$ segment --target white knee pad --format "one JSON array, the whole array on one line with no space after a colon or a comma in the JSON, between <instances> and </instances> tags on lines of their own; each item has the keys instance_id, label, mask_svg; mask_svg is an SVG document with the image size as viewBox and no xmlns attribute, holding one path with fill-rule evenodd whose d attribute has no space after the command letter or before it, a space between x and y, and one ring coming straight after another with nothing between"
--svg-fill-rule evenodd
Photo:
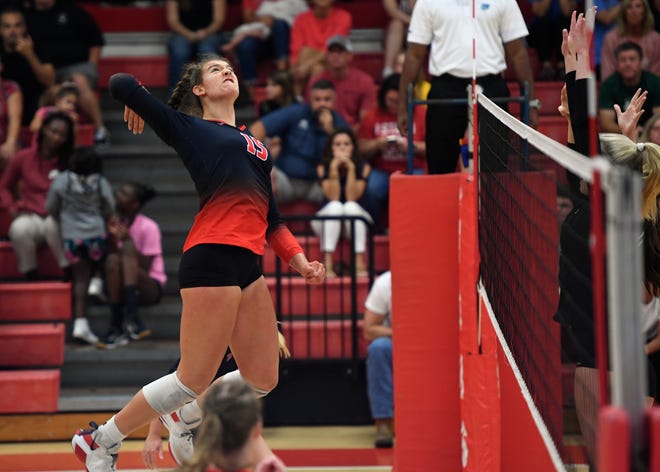
<instances>
[{"instance_id":1,"label":"white knee pad","mask_svg":"<svg viewBox=\"0 0 660 472\"><path fill-rule=\"evenodd\" d=\"M143 387L142 391L146 400L153 409L163 415L170 413L179 407L195 399L197 394L181 382L175 372L156 380Z\"/></svg>"}]
</instances>

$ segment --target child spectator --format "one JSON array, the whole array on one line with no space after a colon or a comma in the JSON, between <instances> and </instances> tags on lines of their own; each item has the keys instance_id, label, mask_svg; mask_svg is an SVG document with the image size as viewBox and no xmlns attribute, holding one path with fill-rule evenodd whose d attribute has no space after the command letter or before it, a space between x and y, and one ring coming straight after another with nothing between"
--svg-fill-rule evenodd
<instances>
[{"instance_id":1,"label":"child spectator","mask_svg":"<svg viewBox=\"0 0 660 472\"><path fill-rule=\"evenodd\" d=\"M37 138L37 133L41 126L46 116L53 111L58 111L67 114L71 119L77 129L78 117L76 110L79 97L79 93L77 88L74 83L65 83L57 87L54 98L54 104L40 107L36 112L30 124L29 128L33 135L33 144Z\"/></svg>"},{"instance_id":2,"label":"child spectator","mask_svg":"<svg viewBox=\"0 0 660 472\"><path fill-rule=\"evenodd\" d=\"M0 171L4 168L19 148L19 138L23 109L23 99L20 87L16 82L6 79L0 79ZM3 65L0 60L0 73L3 69Z\"/></svg>"},{"instance_id":3,"label":"child spectator","mask_svg":"<svg viewBox=\"0 0 660 472\"><path fill-rule=\"evenodd\" d=\"M112 218L108 225L109 239L109 252L106 261L106 289L111 311L110 329L100 346L110 348L126 344L131 340L139 340L151 334L138 315L139 305L152 305L160 301L166 280L162 250L160 229L157 223L140 212L145 204L156 196L153 188L139 183L125 183L119 187L115 194L117 216Z\"/></svg>"},{"instance_id":4,"label":"child spectator","mask_svg":"<svg viewBox=\"0 0 660 472\"><path fill-rule=\"evenodd\" d=\"M349 36L352 25L352 16L346 11L333 6L334 0L311 0L311 10L298 15L293 24L291 31L290 47L291 51L290 58L291 68L294 79L296 94L301 96L306 86L308 79L324 71L327 47L327 43L330 38L337 35Z\"/></svg>"},{"instance_id":5,"label":"child spectator","mask_svg":"<svg viewBox=\"0 0 660 472\"><path fill-rule=\"evenodd\" d=\"M317 213L318 216L349 217L362 217L372 224L371 217L358 202L365 192L367 178L371 168L359 155L355 136L350 128L338 128L328 137L322 160L317 170L324 196L327 202ZM321 249L324 255L324 262L327 278L336 275L333 269L333 258L340 235L343 221L345 236L350 239L354 227L355 271L358 276L368 276L365 259L367 227L363 221L357 220L353 223L349 220L330 219L326 220L313 220L311 226L315 233L321 236Z\"/></svg>"},{"instance_id":6,"label":"child spectator","mask_svg":"<svg viewBox=\"0 0 660 472\"><path fill-rule=\"evenodd\" d=\"M68 269L69 263L64 253L57 221L45 211L46 196L51 183L59 171L66 167L74 147L73 123L68 116L57 111L47 116L38 134L37 144L17 152L0 178L0 205L8 210L13 219L9 229L9 236L18 260L18 269L30 281L38 278L37 255L37 245L46 242L61 268ZM22 196L20 200L14 196L19 183L22 182ZM74 330L74 338L78 334Z\"/></svg>"},{"instance_id":7,"label":"child spectator","mask_svg":"<svg viewBox=\"0 0 660 472\"><path fill-rule=\"evenodd\" d=\"M86 315L87 307L87 291L92 273L106 256L106 221L115 207L110 183L100 173L100 157L90 148L83 148L74 153L70 163L69 170L59 173L51 185L46 198L45 207L48 214L58 220L66 257L72 269L74 312L74 337L94 345L98 344L98 338L90 329Z\"/></svg>"}]
</instances>

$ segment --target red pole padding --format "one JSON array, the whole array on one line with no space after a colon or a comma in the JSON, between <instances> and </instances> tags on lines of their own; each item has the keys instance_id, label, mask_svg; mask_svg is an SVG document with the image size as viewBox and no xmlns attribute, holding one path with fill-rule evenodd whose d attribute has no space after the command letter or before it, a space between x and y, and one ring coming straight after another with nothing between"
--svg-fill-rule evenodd
<instances>
[{"instance_id":1,"label":"red pole padding","mask_svg":"<svg viewBox=\"0 0 660 472\"><path fill-rule=\"evenodd\" d=\"M656 407L647 409L648 438L649 464L648 472L660 472L660 408Z\"/></svg>"},{"instance_id":2,"label":"red pole padding","mask_svg":"<svg viewBox=\"0 0 660 472\"><path fill-rule=\"evenodd\" d=\"M609 405L601 408L599 415L597 453L597 458L598 470L601 472L621 472L630 470L631 464L630 460L631 454L631 428L629 414L622 408Z\"/></svg>"}]
</instances>

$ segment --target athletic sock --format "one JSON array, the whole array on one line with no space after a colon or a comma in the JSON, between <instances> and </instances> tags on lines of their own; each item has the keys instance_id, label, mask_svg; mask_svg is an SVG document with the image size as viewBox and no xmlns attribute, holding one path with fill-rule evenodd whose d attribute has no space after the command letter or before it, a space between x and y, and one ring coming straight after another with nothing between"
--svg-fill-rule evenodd
<instances>
[{"instance_id":1,"label":"athletic sock","mask_svg":"<svg viewBox=\"0 0 660 472\"><path fill-rule=\"evenodd\" d=\"M126 436L118 428L115 422L115 415L98 428L98 433L94 439L100 445L107 449L112 447L121 442Z\"/></svg>"}]
</instances>

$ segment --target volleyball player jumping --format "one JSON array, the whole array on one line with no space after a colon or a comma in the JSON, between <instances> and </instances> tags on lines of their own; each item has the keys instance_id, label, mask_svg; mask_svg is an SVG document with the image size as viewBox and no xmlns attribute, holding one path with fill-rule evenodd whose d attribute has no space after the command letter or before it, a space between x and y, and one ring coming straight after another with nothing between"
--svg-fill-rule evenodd
<instances>
[{"instance_id":1,"label":"volleyball player jumping","mask_svg":"<svg viewBox=\"0 0 660 472\"><path fill-rule=\"evenodd\" d=\"M169 107L154 98L132 75L116 74L110 79L110 90L113 97L125 105L125 119L133 133L140 133L144 121L151 126L162 140L176 150L194 181L200 200L200 209L186 240L179 267L179 281L182 304L180 335L181 360L177 371L144 386L122 410L102 425L79 431L73 437L72 444L78 458L90 472L114 471L119 448L126 435L157 417L168 414L186 403L201 397L211 382L226 350L230 346L242 375L259 396L264 396L277 385L278 377L278 343L276 319L271 297L258 261L266 240L279 256L310 283L321 283L325 277L324 265L317 261L309 262L291 233L281 221L272 190L270 176L272 161L268 150L243 127L236 127L234 103L239 93L238 80L229 61L217 56L207 56L187 66L169 101ZM262 448L269 448L261 438Z\"/></svg>"}]
</instances>

